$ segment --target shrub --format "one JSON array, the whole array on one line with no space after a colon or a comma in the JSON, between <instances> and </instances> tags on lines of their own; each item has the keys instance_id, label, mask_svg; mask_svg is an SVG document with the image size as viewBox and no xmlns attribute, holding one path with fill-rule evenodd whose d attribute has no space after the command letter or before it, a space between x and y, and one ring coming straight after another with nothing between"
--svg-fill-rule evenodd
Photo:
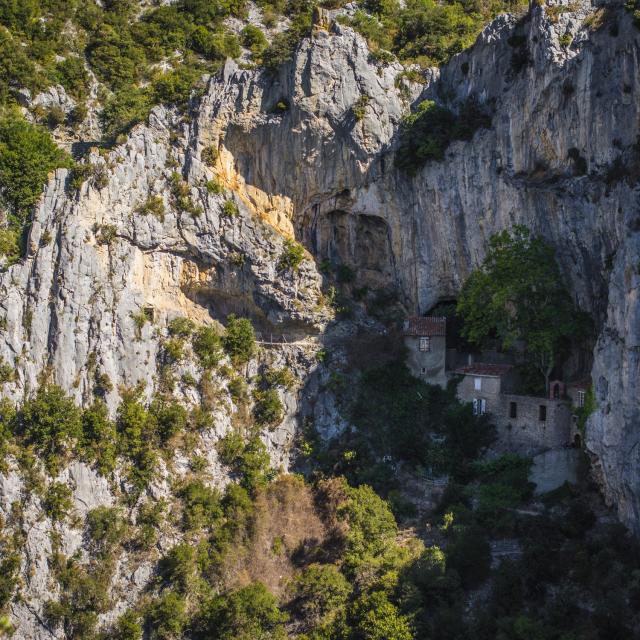
<instances>
[{"instance_id":1,"label":"shrub","mask_svg":"<svg viewBox=\"0 0 640 640\"><path fill-rule=\"evenodd\" d=\"M354 621L354 630L357 637L369 640L413 640L414 636L411 626L407 617L401 614L395 605L389 601L388 597L382 592L375 592L369 595L361 596L354 604L351 611L351 616Z\"/></svg>"},{"instance_id":2,"label":"shrub","mask_svg":"<svg viewBox=\"0 0 640 640\"><path fill-rule=\"evenodd\" d=\"M187 425L188 414L186 409L176 401L159 399L155 399L148 409L155 420L157 431L160 441L164 444L171 438L183 432Z\"/></svg>"},{"instance_id":3,"label":"shrub","mask_svg":"<svg viewBox=\"0 0 640 640\"><path fill-rule=\"evenodd\" d=\"M447 566L457 571L465 587L472 588L484 581L488 575L491 562L491 552L489 544L482 530L474 527L470 527L462 530L447 548Z\"/></svg>"},{"instance_id":4,"label":"shrub","mask_svg":"<svg viewBox=\"0 0 640 640\"><path fill-rule=\"evenodd\" d=\"M113 551L115 547L121 543L127 531L127 526L119 510L115 507L99 506L88 512L86 517L87 533L94 549L101 557L105 557Z\"/></svg>"},{"instance_id":5,"label":"shrub","mask_svg":"<svg viewBox=\"0 0 640 640\"><path fill-rule=\"evenodd\" d=\"M129 610L122 614L118 619L108 636L109 640L142 640L143 629L140 620L140 616L135 611Z\"/></svg>"},{"instance_id":6,"label":"shrub","mask_svg":"<svg viewBox=\"0 0 640 640\"><path fill-rule=\"evenodd\" d=\"M149 500L140 506L136 519L136 525L138 529L135 539L135 543L140 547L144 549L149 549L157 541L159 533L159 529L162 523L166 507L166 503L162 498L158 501Z\"/></svg>"},{"instance_id":7,"label":"shrub","mask_svg":"<svg viewBox=\"0 0 640 640\"><path fill-rule=\"evenodd\" d=\"M155 640L172 640L176 638L182 637L182 632L187 622L186 603L184 598L172 591L167 590L156 600L148 607L145 618L146 627L149 631L149 637Z\"/></svg>"},{"instance_id":8,"label":"shrub","mask_svg":"<svg viewBox=\"0 0 640 640\"><path fill-rule=\"evenodd\" d=\"M43 507L45 512L54 522L63 520L67 515L73 505L71 497L72 492L69 486L59 482L54 482L48 488L43 501Z\"/></svg>"},{"instance_id":9,"label":"shrub","mask_svg":"<svg viewBox=\"0 0 640 640\"><path fill-rule=\"evenodd\" d=\"M222 356L222 341L215 328L211 326L207 326L199 328L193 338L192 346L195 353L199 360L202 367L208 369L215 367Z\"/></svg>"},{"instance_id":10,"label":"shrub","mask_svg":"<svg viewBox=\"0 0 640 640\"><path fill-rule=\"evenodd\" d=\"M288 618L277 606L277 601L262 583L257 582L227 594L217 596L203 605L197 617L195 637L200 639L215 637L219 640L253 640L257 638L264 640L285 640L287 636L284 625Z\"/></svg>"},{"instance_id":11,"label":"shrub","mask_svg":"<svg viewBox=\"0 0 640 640\"><path fill-rule=\"evenodd\" d=\"M251 51L252 56L255 60L259 60L262 54L269 44L264 34L260 28L252 24L248 24L241 30L241 41L242 45Z\"/></svg>"},{"instance_id":12,"label":"shrub","mask_svg":"<svg viewBox=\"0 0 640 640\"><path fill-rule=\"evenodd\" d=\"M243 364L249 361L255 353L256 347L255 333L250 320L246 318L238 318L233 314L228 316L226 329L223 341L224 349L234 362L238 364Z\"/></svg>"},{"instance_id":13,"label":"shrub","mask_svg":"<svg viewBox=\"0 0 640 640\"><path fill-rule=\"evenodd\" d=\"M223 205L222 210L223 215L230 217L234 217L239 215L239 210L237 205L234 201L230 200L226 200Z\"/></svg>"},{"instance_id":14,"label":"shrub","mask_svg":"<svg viewBox=\"0 0 640 640\"><path fill-rule=\"evenodd\" d=\"M162 222L164 222L165 214L165 205L162 196L157 195L155 196L149 196L146 201L136 208L136 212L141 215L153 215Z\"/></svg>"},{"instance_id":15,"label":"shrub","mask_svg":"<svg viewBox=\"0 0 640 640\"><path fill-rule=\"evenodd\" d=\"M193 332L195 326L192 320L185 317L176 317L169 322L168 329L170 335L182 338L189 338Z\"/></svg>"},{"instance_id":16,"label":"shrub","mask_svg":"<svg viewBox=\"0 0 640 640\"><path fill-rule=\"evenodd\" d=\"M442 160L445 152L452 140L470 140L477 129L490 126L491 119L482 107L475 100L470 99L461 106L458 117L448 109L428 100L421 102L418 106L416 112L405 117L402 122L398 147L395 158L396 166L412 175L428 160Z\"/></svg>"},{"instance_id":17,"label":"shrub","mask_svg":"<svg viewBox=\"0 0 640 640\"><path fill-rule=\"evenodd\" d=\"M287 238L284 243L282 252L279 259L278 268L282 270L286 270L297 271L304 258L304 247L300 244Z\"/></svg>"},{"instance_id":18,"label":"shrub","mask_svg":"<svg viewBox=\"0 0 640 640\"><path fill-rule=\"evenodd\" d=\"M106 101L101 116L102 124L105 137L113 143L119 135L126 133L135 125L146 120L152 107L152 101L148 90L128 87L118 91Z\"/></svg>"},{"instance_id":19,"label":"shrub","mask_svg":"<svg viewBox=\"0 0 640 640\"><path fill-rule=\"evenodd\" d=\"M104 475L112 472L115 468L117 449L117 435L115 425L108 417L108 408L103 400L97 399L88 407L84 411L82 417L82 447L88 458L95 461L99 472Z\"/></svg>"},{"instance_id":20,"label":"shrub","mask_svg":"<svg viewBox=\"0 0 640 640\"><path fill-rule=\"evenodd\" d=\"M281 422L284 416L284 407L276 389L271 388L263 390L256 390L253 395L255 403L253 413L256 424L262 427L275 427Z\"/></svg>"},{"instance_id":21,"label":"shrub","mask_svg":"<svg viewBox=\"0 0 640 640\"><path fill-rule=\"evenodd\" d=\"M217 159L219 155L217 148L213 145L209 145L204 147L201 153L201 159L206 165L210 167L214 166Z\"/></svg>"},{"instance_id":22,"label":"shrub","mask_svg":"<svg viewBox=\"0 0 640 640\"><path fill-rule=\"evenodd\" d=\"M207 486L200 480L194 480L189 482L181 488L178 495L183 500L183 526L185 530L197 530L213 526L222 514L220 503L220 495L217 490Z\"/></svg>"},{"instance_id":23,"label":"shrub","mask_svg":"<svg viewBox=\"0 0 640 640\"><path fill-rule=\"evenodd\" d=\"M19 554L7 553L3 553L3 557L0 560L0 610L4 610L11 599L18 583L18 572L20 568L21 560Z\"/></svg>"},{"instance_id":24,"label":"shrub","mask_svg":"<svg viewBox=\"0 0 640 640\"><path fill-rule=\"evenodd\" d=\"M158 568L159 575L165 586L170 586L180 593L184 594L188 594L193 591L194 582L197 575L196 562L196 554L194 549L189 543L182 543L172 547L166 555L160 560Z\"/></svg>"},{"instance_id":25,"label":"shrub","mask_svg":"<svg viewBox=\"0 0 640 640\"><path fill-rule=\"evenodd\" d=\"M40 387L36 395L26 401L19 415L20 430L28 444L33 444L43 458L47 470L53 475L58 469L64 455L71 452L82 436L82 415L81 411L59 386L47 384Z\"/></svg>"},{"instance_id":26,"label":"shrub","mask_svg":"<svg viewBox=\"0 0 640 640\"><path fill-rule=\"evenodd\" d=\"M295 578L291 587L293 599L293 607L299 617L312 626L325 625L329 624L342 615L352 588L336 566L332 565L311 564L303 570L299 576Z\"/></svg>"}]
</instances>

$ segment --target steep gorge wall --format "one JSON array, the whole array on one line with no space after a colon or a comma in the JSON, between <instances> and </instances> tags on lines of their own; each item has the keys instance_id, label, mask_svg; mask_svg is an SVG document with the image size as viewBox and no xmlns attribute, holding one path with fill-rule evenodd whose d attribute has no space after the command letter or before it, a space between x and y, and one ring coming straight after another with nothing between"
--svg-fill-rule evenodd
<instances>
[{"instance_id":1,"label":"steep gorge wall","mask_svg":"<svg viewBox=\"0 0 640 640\"><path fill-rule=\"evenodd\" d=\"M633 146L638 138L639 32L619 5L604 10L584 0L553 18L537 3L526 17L501 16L484 30L475 46L429 76L425 87L401 78L400 64L381 65L372 61L364 39L339 24L302 42L292 63L273 76L227 64L187 122L163 108L156 108L148 125L135 128L126 143L103 157L94 152L91 162L107 165L107 185L87 182L75 196L65 187L66 171L59 171L50 182L35 216L27 259L0 276L1 309L0 355L18 370L17 382L5 386L4 393L17 400L34 387L44 367L80 402L90 399L96 368L114 382L109 405L116 406L118 385L144 381L150 393L158 375L159 336L172 316L187 315L206 323L234 311L250 313L261 327L300 335L323 332L330 315L322 305L321 278L312 262L306 260L295 278L281 274L277 267L284 236L296 235L317 259L332 258L354 267L358 281L373 288L394 287L408 309L424 312L442 298L454 297L466 275L481 259L491 233L522 222L555 243L563 271L579 304L594 315L599 330L593 372L598 410L588 423L587 440L608 498L617 505L622 519L640 531L638 310L639 216L634 174L618 180L610 170L619 156L633 172ZM442 162L430 162L412 178L395 169L393 151L402 117L415 101L433 97L454 107L471 95L492 107L492 128L478 131L471 142L452 142ZM171 171L182 171L201 216L177 213L169 195ZM136 214L136 208L154 193L162 196L168 209L164 220ZM139 336L132 316L147 308L157 315L155 325L145 325ZM213 169L200 160L202 149L213 144L220 152ZM203 183L214 176L228 188L226 196L208 193ZM228 196L239 203L240 216L225 217L221 207ZM99 242L104 228L115 234L112 243ZM561 36L573 36L570 47L560 45ZM518 69L513 56L529 61Z\"/></svg>"},{"instance_id":2,"label":"steep gorge wall","mask_svg":"<svg viewBox=\"0 0 640 640\"><path fill-rule=\"evenodd\" d=\"M502 16L484 30L475 46L432 75L419 96L419 87L398 79L399 67L374 65L363 40L350 30L335 24L329 32L320 30L300 47L293 63L275 78L227 67L222 84L213 82L195 126L198 135L210 134L212 121L216 137L247 184L292 201L294 231L319 260L332 257L355 268L360 284L397 287L407 307L423 313L439 300L454 296L472 267L481 261L490 235L514 224L524 224L556 245L561 268L580 306L593 314L599 333L592 371L598 409L589 421L586 440L608 500L617 505L621 518L640 532L638 323L639 235L637 138L639 130L639 32L620 5L601 7L584 2L565 5L566 11L552 17L537 3L525 17ZM443 162L429 162L413 179L394 169L393 148L400 119L412 101L433 97L454 107L472 95L493 109L492 128L478 131L471 142L452 142ZM574 38L569 48L560 44L562 35ZM356 118L354 109L364 106L364 117ZM277 102L284 101L288 109L277 112Z\"/></svg>"}]
</instances>

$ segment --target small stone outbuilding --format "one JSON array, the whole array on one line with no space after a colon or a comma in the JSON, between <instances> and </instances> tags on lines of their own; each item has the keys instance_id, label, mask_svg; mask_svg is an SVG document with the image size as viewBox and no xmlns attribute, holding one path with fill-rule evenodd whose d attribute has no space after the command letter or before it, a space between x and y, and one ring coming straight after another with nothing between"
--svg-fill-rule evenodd
<instances>
[{"instance_id":1,"label":"small stone outbuilding","mask_svg":"<svg viewBox=\"0 0 640 640\"><path fill-rule=\"evenodd\" d=\"M446 317L410 317L405 321L403 329L404 343L408 353L407 358L407 364L413 375L430 384L437 384L444 388L447 384L446 365Z\"/></svg>"}]
</instances>

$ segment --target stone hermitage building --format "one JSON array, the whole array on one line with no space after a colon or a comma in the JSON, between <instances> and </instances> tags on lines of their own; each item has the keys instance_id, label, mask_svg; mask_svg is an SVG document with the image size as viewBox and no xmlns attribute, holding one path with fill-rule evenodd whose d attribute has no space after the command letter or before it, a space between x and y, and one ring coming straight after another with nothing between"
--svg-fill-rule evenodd
<instances>
[{"instance_id":1,"label":"stone hermitage building","mask_svg":"<svg viewBox=\"0 0 640 640\"><path fill-rule=\"evenodd\" d=\"M520 394L520 379L516 368L512 362L494 362L498 359L495 353L482 354L483 362L474 362L472 356L447 348L446 317L409 317L403 325L403 339L407 352L407 364L413 375L430 384L437 384L444 388L450 379L458 379L457 394L460 401L472 403L475 415L490 414L497 431L496 448L525 455L533 455L547 450L581 443L573 408L585 405L585 383L565 384L558 380L551 381L549 397ZM460 359L466 359L466 364L460 366Z\"/></svg>"}]
</instances>

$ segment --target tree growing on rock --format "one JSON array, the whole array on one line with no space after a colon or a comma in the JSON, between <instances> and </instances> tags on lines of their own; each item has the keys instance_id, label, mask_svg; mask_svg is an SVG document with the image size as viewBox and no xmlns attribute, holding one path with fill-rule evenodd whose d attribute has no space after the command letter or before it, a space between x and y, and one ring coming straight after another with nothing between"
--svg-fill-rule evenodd
<instances>
[{"instance_id":1,"label":"tree growing on rock","mask_svg":"<svg viewBox=\"0 0 640 640\"><path fill-rule=\"evenodd\" d=\"M546 391L549 391L549 378L556 363L562 346L571 338L585 338L589 323L587 315L577 309L562 279L555 257L555 249L541 237L532 235L526 227L518 225L511 231L505 230L491 237L486 259L469 277L465 283L458 301L457 310L464 319L463 337L480 346L490 335L497 335L504 348L510 348L520 342L524 343L531 363L544 378Z\"/></svg>"}]
</instances>

